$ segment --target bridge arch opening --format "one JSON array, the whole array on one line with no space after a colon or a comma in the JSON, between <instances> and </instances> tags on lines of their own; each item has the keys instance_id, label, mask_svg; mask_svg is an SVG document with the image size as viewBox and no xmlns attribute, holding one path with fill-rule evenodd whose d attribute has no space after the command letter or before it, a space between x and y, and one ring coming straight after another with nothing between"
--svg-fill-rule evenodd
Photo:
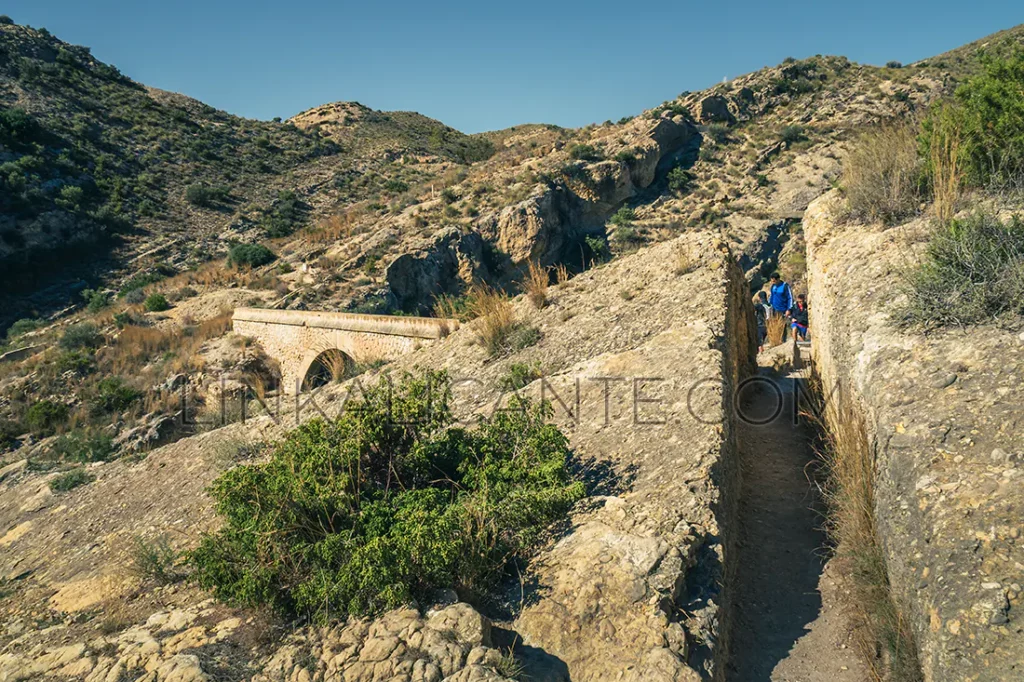
<instances>
[{"instance_id":1,"label":"bridge arch opening","mask_svg":"<svg viewBox=\"0 0 1024 682\"><path fill-rule=\"evenodd\" d=\"M355 362L349 355L338 349L331 348L322 352L314 359L305 373L302 383L302 390L312 390L331 383L344 380L354 374Z\"/></svg>"}]
</instances>

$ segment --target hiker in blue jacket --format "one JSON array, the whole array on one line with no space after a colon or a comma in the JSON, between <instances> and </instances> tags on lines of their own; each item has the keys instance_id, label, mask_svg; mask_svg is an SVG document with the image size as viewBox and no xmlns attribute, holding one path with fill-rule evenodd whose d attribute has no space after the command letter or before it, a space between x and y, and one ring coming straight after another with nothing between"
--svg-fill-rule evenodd
<instances>
[{"instance_id":1,"label":"hiker in blue jacket","mask_svg":"<svg viewBox=\"0 0 1024 682\"><path fill-rule=\"evenodd\" d=\"M771 284L769 294L769 302L774 315L788 315L794 304L794 300L789 284L782 281L780 274L775 271L771 276Z\"/></svg>"}]
</instances>

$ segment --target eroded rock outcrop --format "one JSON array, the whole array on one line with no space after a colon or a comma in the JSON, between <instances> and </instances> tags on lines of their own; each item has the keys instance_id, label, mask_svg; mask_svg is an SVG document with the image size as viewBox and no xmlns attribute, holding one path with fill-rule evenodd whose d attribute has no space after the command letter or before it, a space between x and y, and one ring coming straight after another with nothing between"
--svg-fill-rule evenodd
<instances>
[{"instance_id":1,"label":"eroded rock outcrop","mask_svg":"<svg viewBox=\"0 0 1024 682\"><path fill-rule=\"evenodd\" d=\"M956 329L924 335L896 330L888 318L906 254L917 250L930 231L925 219L887 230L879 226L843 224L835 218L839 198L834 192L813 203L805 216L814 356L827 395L862 418L875 456L875 516L895 598L913 625L925 678L935 682L1011 680L1021 678L1024 655L1023 591L1024 432L1021 428L1021 387L1024 376L1024 336L992 326L965 333Z\"/></svg>"},{"instance_id":2,"label":"eroded rock outcrop","mask_svg":"<svg viewBox=\"0 0 1024 682\"><path fill-rule=\"evenodd\" d=\"M607 216L620 205L653 183L659 174L695 137L695 127L681 116L666 115L653 120L637 121L632 160L578 161L569 165L571 175L555 177L536 185L528 198L476 219L470 232L453 236L446 232L413 252L400 255L387 269L387 283L403 307L429 304L432 296L472 282L474 277L488 276L483 240L492 244L513 267L520 267L530 261L548 265L571 258L574 263L580 260L577 250L585 234L603 234Z\"/></svg>"}]
</instances>

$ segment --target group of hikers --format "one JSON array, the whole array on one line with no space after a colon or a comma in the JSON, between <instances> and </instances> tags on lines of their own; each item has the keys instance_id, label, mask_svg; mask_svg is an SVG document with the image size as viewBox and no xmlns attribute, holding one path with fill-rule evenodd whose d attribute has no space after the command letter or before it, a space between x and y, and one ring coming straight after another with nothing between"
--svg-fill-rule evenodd
<instances>
[{"instance_id":1,"label":"group of hikers","mask_svg":"<svg viewBox=\"0 0 1024 682\"><path fill-rule=\"evenodd\" d=\"M760 290L754 299L754 308L759 338L759 350L763 350L768 334L768 320L774 317L783 317L788 319L794 336L799 340L808 340L808 306L805 294L800 294L794 298L790 285L782 279L780 273L774 271L770 278L770 285L768 291Z\"/></svg>"}]
</instances>

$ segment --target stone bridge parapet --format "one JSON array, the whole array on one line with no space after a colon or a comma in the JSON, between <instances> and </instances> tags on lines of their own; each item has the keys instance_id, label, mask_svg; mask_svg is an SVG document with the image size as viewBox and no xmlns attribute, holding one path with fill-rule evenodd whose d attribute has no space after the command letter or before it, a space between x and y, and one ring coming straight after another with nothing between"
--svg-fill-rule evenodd
<instances>
[{"instance_id":1,"label":"stone bridge parapet","mask_svg":"<svg viewBox=\"0 0 1024 682\"><path fill-rule=\"evenodd\" d=\"M445 337L460 326L457 320L434 318L357 314L333 312L238 308L233 315L233 328L236 333L256 340L267 355L280 363L283 391L293 394L307 385L318 364L327 364L324 358L341 356L347 366L392 360L423 345Z\"/></svg>"}]
</instances>

